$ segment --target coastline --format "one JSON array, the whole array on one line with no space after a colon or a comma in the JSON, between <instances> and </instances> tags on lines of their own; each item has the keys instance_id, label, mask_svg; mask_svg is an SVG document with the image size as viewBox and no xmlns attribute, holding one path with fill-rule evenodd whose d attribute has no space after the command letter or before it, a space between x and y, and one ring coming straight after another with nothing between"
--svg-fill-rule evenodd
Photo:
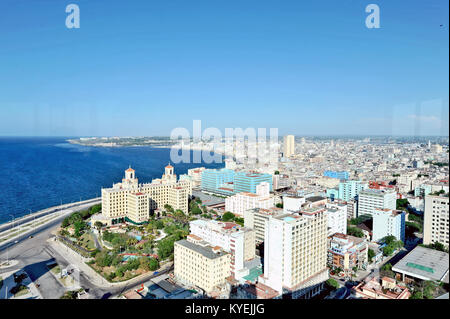
<instances>
[{"instance_id":1,"label":"coastline","mask_svg":"<svg viewBox=\"0 0 450 319\"><path fill-rule=\"evenodd\" d=\"M97 198L93 198L86 200L60 205L54 206L31 213L14 219L14 221L0 222L0 232L4 231L11 228L27 222L33 219L43 217L57 212L61 210L70 208L84 204L87 204L91 202L95 202L102 199L99 197Z\"/></svg>"}]
</instances>

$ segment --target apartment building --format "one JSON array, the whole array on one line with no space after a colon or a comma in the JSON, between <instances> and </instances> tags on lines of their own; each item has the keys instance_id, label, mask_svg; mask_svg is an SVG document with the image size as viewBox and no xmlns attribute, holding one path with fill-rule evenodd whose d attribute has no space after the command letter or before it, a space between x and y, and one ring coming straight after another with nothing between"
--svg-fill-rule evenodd
<instances>
[{"instance_id":1,"label":"apartment building","mask_svg":"<svg viewBox=\"0 0 450 319\"><path fill-rule=\"evenodd\" d=\"M163 208L166 204L170 205L175 209L179 209L186 213L188 212L188 199L192 192L192 185L190 181L178 181L172 165L167 165L161 179L154 179L151 183L139 184L135 174L135 170L130 167L125 172L125 176L120 183L114 184L112 188L102 188L102 214L109 223L113 224L126 219L131 222L137 223L141 223L147 220L150 212L159 208Z\"/></svg>"},{"instance_id":2,"label":"apartment building","mask_svg":"<svg viewBox=\"0 0 450 319\"><path fill-rule=\"evenodd\" d=\"M328 258L327 263L330 268L341 268L346 275L351 275L354 267L361 269L366 269L368 262L368 243L366 239L338 233L328 238Z\"/></svg>"},{"instance_id":3,"label":"apartment building","mask_svg":"<svg viewBox=\"0 0 450 319\"><path fill-rule=\"evenodd\" d=\"M220 291L226 283L226 278L230 276L231 255L217 246L212 246L195 235L188 235L187 239L179 241L174 243L174 274L175 278L184 284L193 286L202 289L206 294L210 294L214 291Z\"/></svg>"},{"instance_id":4,"label":"apartment building","mask_svg":"<svg viewBox=\"0 0 450 319\"><path fill-rule=\"evenodd\" d=\"M397 193L395 190L387 189L364 189L359 193L358 200L358 215L368 215L372 216L374 209L386 209L395 210L396 208Z\"/></svg>"},{"instance_id":5,"label":"apartment building","mask_svg":"<svg viewBox=\"0 0 450 319\"><path fill-rule=\"evenodd\" d=\"M255 259L256 255L255 238L255 231L231 222L222 222L211 220L199 220L190 221L190 234L200 238L213 246L218 246L231 254L231 274L237 279L239 279L247 274L246 263Z\"/></svg>"},{"instance_id":6,"label":"apartment building","mask_svg":"<svg viewBox=\"0 0 450 319\"><path fill-rule=\"evenodd\" d=\"M258 244L264 242L265 236L266 223L269 219L283 214L283 209L274 207L269 209L265 209L257 208L248 210L244 212L244 227L252 229L255 231L255 243Z\"/></svg>"},{"instance_id":7,"label":"apartment building","mask_svg":"<svg viewBox=\"0 0 450 319\"><path fill-rule=\"evenodd\" d=\"M305 197L301 196L283 196L283 212L286 213L292 213L299 212L304 204L306 203L306 201Z\"/></svg>"},{"instance_id":8,"label":"apartment building","mask_svg":"<svg viewBox=\"0 0 450 319\"><path fill-rule=\"evenodd\" d=\"M395 210L389 209L374 209L372 216L373 220L372 241L378 241L384 237L389 236L395 236L397 240L405 241L405 217L406 213L402 211Z\"/></svg>"},{"instance_id":9,"label":"apartment building","mask_svg":"<svg viewBox=\"0 0 450 319\"><path fill-rule=\"evenodd\" d=\"M264 275L259 279L262 283L276 290L281 294L286 294L295 299L300 298L308 298L319 293L323 286L323 282L328 279L327 260L327 214L324 208L315 207L302 210L300 213L290 214L284 214L271 218L267 221L264 245Z\"/></svg>"},{"instance_id":10,"label":"apartment building","mask_svg":"<svg viewBox=\"0 0 450 319\"><path fill-rule=\"evenodd\" d=\"M347 219L357 218L358 216L358 201L354 200L350 200L348 201L347 202Z\"/></svg>"},{"instance_id":11,"label":"apartment building","mask_svg":"<svg viewBox=\"0 0 450 319\"><path fill-rule=\"evenodd\" d=\"M441 243L448 248L449 246L449 194L433 195L429 195L425 196L424 226L424 236L423 240L424 244L431 244L437 242Z\"/></svg>"},{"instance_id":12,"label":"apartment building","mask_svg":"<svg viewBox=\"0 0 450 319\"><path fill-rule=\"evenodd\" d=\"M328 218L328 237L336 233L347 234L347 205L342 203L326 203L326 207Z\"/></svg>"},{"instance_id":13,"label":"apartment building","mask_svg":"<svg viewBox=\"0 0 450 319\"><path fill-rule=\"evenodd\" d=\"M256 186L256 194L247 192L239 193L235 195L229 197L225 199L225 210L241 216L243 215L245 211L250 209L257 208L261 208L268 209L274 206L274 201L273 196L270 195L270 186L268 182L263 182Z\"/></svg>"}]
</instances>

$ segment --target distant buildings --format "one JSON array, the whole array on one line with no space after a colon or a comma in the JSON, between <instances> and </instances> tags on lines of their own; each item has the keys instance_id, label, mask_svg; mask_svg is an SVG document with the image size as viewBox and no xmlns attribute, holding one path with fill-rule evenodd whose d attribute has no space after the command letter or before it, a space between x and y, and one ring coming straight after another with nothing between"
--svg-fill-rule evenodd
<instances>
[{"instance_id":1,"label":"distant buildings","mask_svg":"<svg viewBox=\"0 0 450 319\"><path fill-rule=\"evenodd\" d=\"M372 241L378 241L387 236L395 236L396 239L405 242L405 212L396 210L388 209L374 209L372 216L373 220Z\"/></svg>"},{"instance_id":2,"label":"distant buildings","mask_svg":"<svg viewBox=\"0 0 450 319\"><path fill-rule=\"evenodd\" d=\"M365 189L360 192L358 198L358 215L368 215L372 216L373 210L378 208L381 209L385 209L396 210L396 204L397 194L395 190L383 189Z\"/></svg>"},{"instance_id":3,"label":"distant buildings","mask_svg":"<svg viewBox=\"0 0 450 319\"><path fill-rule=\"evenodd\" d=\"M441 243L448 248L449 246L449 199L448 193L445 195L443 194L439 196L433 195L429 195L425 196L424 226L424 233L423 244L430 244L438 242Z\"/></svg>"},{"instance_id":4,"label":"distant buildings","mask_svg":"<svg viewBox=\"0 0 450 319\"><path fill-rule=\"evenodd\" d=\"M337 233L330 237L329 238L328 258L327 263L330 268L341 268L345 275L351 275L355 267L359 269L366 269L368 262L368 244L365 238L360 238L348 235Z\"/></svg>"},{"instance_id":5,"label":"distant buildings","mask_svg":"<svg viewBox=\"0 0 450 319\"><path fill-rule=\"evenodd\" d=\"M202 288L208 295L214 291L223 289L226 279L230 274L231 255L217 246L212 246L195 235L189 235L186 240L182 240L174 243L174 272L175 278L184 284Z\"/></svg>"},{"instance_id":6,"label":"distant buildings","mask_svg":"<svg viewBox=\"0 0 450 319\"><path fill-rule=\"evenodd\" d=\"M243 192L229 197L225 199L225 210L241 216L243 215L245 211L255 208L263 208L268 209L274 206L274 201L273 196L270 195L270 184L266 182L262 182L256 186L256 194L247 192Z\"/></svg>"},{"instance_id":7,"label":"distant buildings","mask_svg":"<svg viewBox=\"0 0 450 319\"><path fill-rule=\"evenodd\" d=\"M190 181L186 180L177 182L177 178L174 172L173 166L167 165L164 173L161 179L154 179L151 183L139 184L135 174L135 170L129 167L125 172L125 176L121 183L114 184L112 188L102 188L102 215L108 224L112 224L126 220L133 223L141 223L147 221L149 217L149 213L155 209L162 208L167 204L186 213L188 212L188 199L192 192L192 185Z\"/></svg>"},{"instance_id":8,"label":"distant buildings","mask_svg":"<svg viewBox=\"0 0 450 319\"><path fill-rule=\"evenodd\" d=\"M349 173L346 171L334 171L326 170L325 172L324 170L323 176L329 177L332 178L344 180L348 180L349 178Z\"/></svg>"},{"instance_id":9,"label":"distant buildings","mask_svg":"<svg viewBox=\"0 0 450 319\"><path fill-rule=\"evenodd\" d=\"M327 217L324 208L310 208L298 214L284 214L269 219L267 223L264 245L264 273L261 282L282 294L290 295L293 299L302 298L308 298L319 293L324 283L328 278L327 261Z\"/></svg>"},{"instance_id":10,"label":"distant buildings","mask_svg":"<svg viewBox=\"0 0 450 319\"><path fill-rule=\"evenodd\" d=\"M292 135L288 135L284 137L283 150L283 156L287 158L290 157L295 154L295 137Z\"/></svg>"}]
</instances>

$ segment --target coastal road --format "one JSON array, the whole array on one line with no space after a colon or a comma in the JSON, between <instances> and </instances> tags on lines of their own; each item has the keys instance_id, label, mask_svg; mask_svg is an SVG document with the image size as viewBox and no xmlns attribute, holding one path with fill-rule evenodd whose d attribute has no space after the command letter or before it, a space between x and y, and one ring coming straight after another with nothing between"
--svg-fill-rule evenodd
<instances>
[{"instance_id":1,"label":"coastal road","mask_svg":"<svg viewBox=\"0 0 450 319\"><path fill-rule=\"evenodd\" d=\"M70 209L74 209L74 211L78 210L80 206L84 206L89 203L89 206L97 204L101 202L101 198L93 198L85 201L67 204L50 208L37 212L30 214L20 218L17 218L14 222L10 222L6 223L0 225L0 232L5 231L22 224L32 221L36 218L43 217L57 212L63 210Z\"/></svg>"},{"instance_id":2,"label":"coastal road","mask_svg":"<svg viewBox=\"0 0 450 319\"><path fill-rule=\"evenodd\" d=\"M69 209L65 208L61 210L61 209L55 211L52 213L63 211L67 211L67 214L65 213L51 221L45 224L39 226L34 230L22 234L15 238L11 241L0 243L0 251L4 250L26 240L28 240L30 236L35 236L41 232L53 227L58 226L67 215L74 212L85 209L95 204L101 203L97 198L96 200L92 201L80 203L74 206ZM36 219L36 223L40 220Z\"/></svg>"},{"instance_id":3,"label":"coastal road","mask_svg":"<svg viewBox=\"0 0 450 319\"><path fill-rule=\"evenodd\" d=\"M55 251L48 242L49 239L54 237L52 233L56 231L64 217L63 215L29 234L21 236L11 243L4 245L0 250L0 262L7 259L18 261L18 264L7 268L0 268L0 275L23 268L29 275L32 280L40 285L38 289L44 299L56 299L61 297L66 290L59 282L49 271L46 266L51 262L56 262L64 268L71 263L65 257ZM173 266L171 268L161 271L156 275L150 273L138 280L127 284L114 287L101 287L93 284L91 279L84 273L80 271L80 286L87 290L92 298L98 299L108 296L114 298L131 289L136 288L152 278L168 272L172 270ZM34 237L29 239L30 234Z\"/></svg>"}]
</instances>

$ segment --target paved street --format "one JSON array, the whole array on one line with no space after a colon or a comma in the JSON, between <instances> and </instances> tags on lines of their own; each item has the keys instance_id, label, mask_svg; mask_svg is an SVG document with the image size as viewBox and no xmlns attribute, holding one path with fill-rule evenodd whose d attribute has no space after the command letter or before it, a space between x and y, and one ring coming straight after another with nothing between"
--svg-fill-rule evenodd
<instances>
[{"instance_id":1,"label":"paved street","mask_svg":"<svg viewBox=\"0 0 450 319\"><path fill-rule=\"evenodd\" d=\"M79 265L79 262L73 259L72 255L79 256L68 249L66 253L58 253L48 241L52 237L52 233L56 230L63 218L54 221L39 231L33 232L33 238L26 236L19 238L17 243L6 245L0 252L0 260L3 261L7 259L19 261L16 265L9 267L0 269L0 275L10 273L11 270L24 268L34 282L40 284L39 291L45 299L51 299L58 298L63 295L66 290L59 282L49 271L46 267L47 263L56 261L63 268L70 264L74 264ZM80 275L80 286L86 289L93 298L101 298L107 294L112 297L116 297L122 293L138 286L155 276L151 272L146 276L141 277L126 284L118 284L112 285L104 280L99 281L99 277L93 278L92 272L87 273L83 271L84 267L79 267L81 272ZM164 271L160 271L157 276L167 272L169 269ZM5 296L0 296L1 299Z\"/></svg>"}]
</instances>

